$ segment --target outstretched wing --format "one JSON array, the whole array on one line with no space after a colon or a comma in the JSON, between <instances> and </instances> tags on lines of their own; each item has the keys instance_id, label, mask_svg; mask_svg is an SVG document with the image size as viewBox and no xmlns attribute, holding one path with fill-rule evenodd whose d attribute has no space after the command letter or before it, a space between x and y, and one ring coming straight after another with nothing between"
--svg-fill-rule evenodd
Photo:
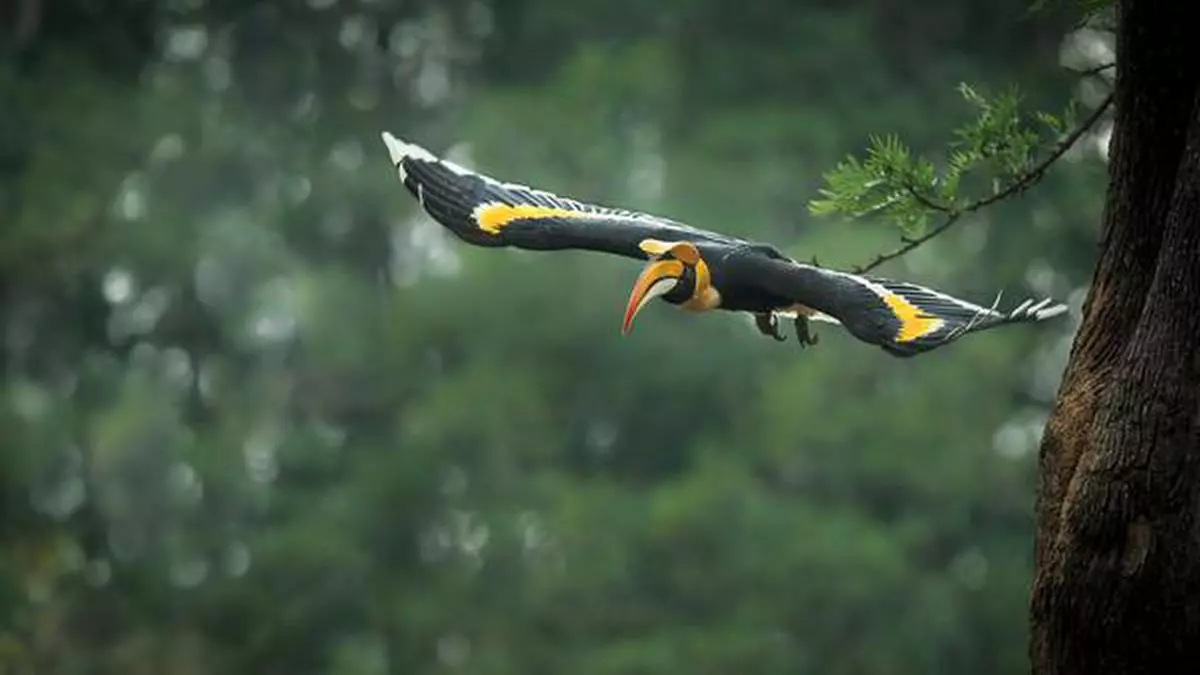
<instances>
[{"instance_id":1,"label":"outstretched wing","mask_svg":"<svg viewBox=\"0 0 1200 675\"><path fill-rule=\"evenodd\" d=\"M1058 316L1066 311L1066 306L1047 299L1036 302L1027 300L1008 312L997 311L995 306L985 307L912 283L871 276L865 276L821 268L786 259L757 256L746 261L746 273L767 292L837 319L856 338L875 345L896 356L908 357L940 347L968 334L1012 323L1035 322Z\"/></svg>"},{"instance_id":2,"label":"outstretched wing","mask_svg":"<svg viewBox=\"0 0 1200 675\"><path fill-rule=\"evenodd\" d=\"M641 240L738 242L734 238L702 230L653 215L590 204L521 185L503 182L437 157L422 147L402 141L384 131L382 137L402 183L431 217L470 244L493 247L509 246L537 250L582 249L605 252L641 259L648 257L637 245Z\"/></svg>"}]
</instances>

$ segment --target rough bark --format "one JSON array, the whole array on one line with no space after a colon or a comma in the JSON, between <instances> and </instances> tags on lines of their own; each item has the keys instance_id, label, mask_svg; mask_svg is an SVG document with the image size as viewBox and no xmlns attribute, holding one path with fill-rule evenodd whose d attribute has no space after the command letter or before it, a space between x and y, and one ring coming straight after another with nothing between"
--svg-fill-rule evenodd
<instances>
[{"instance_id":1,"label":"rough bark","mask_svg":"<svg viewBox=\"0 0 1200 675\"><path fill-rule=\"evenodd\" d=\"M1031 603L1033 673L1041 675L1200 673L1200 42L1192 34L1189 3L1124 0L1120 5L1115 123L1102 247L1082 323L1041 448L1035 572Z\"/></svg>"}]
</instances>

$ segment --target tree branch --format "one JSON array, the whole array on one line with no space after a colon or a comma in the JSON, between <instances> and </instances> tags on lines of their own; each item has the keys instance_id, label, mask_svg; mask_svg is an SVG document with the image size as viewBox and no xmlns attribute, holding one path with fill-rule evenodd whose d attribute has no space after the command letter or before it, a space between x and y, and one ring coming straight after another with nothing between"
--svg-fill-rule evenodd
<instances>
[{"instance_id":1,"label":"tree branch","mask_svg":"<svg viewBox=\"0 0 1200 675\"><path fill-rule=\"evenodd\" d=\"M914 191L910 190L915 198L928 208L946 213L946 217L940 224L919 237L902 240L903 244L892 251L878 255L868 263L855 269L855 273L865 273L884 263L904 255L948 230L965 215L977 211L1028 189L1040 181L1050 167L1068 151L1085 134L1094 127L1114 101L1111 92L1081 124L1055 145L1054 149L1039 163L1020 175L1003 189L960 207L952 209L930 203ZM1106 64L1090 70L1098 72L1112 65Z\"/></svg>"},{"instance_id":2,"label":"tree branch","mask_svg":"<svg viewBox=\"0 0 1200 675\"><path fill-rule=\"evenodd\" d=\"M946 204L935 202L929 197L916 189L914 185L905 185L906 188L909 193L916 201L929 210L947 213L952 213L954 209Z\"/></svg>"}]
</instances>

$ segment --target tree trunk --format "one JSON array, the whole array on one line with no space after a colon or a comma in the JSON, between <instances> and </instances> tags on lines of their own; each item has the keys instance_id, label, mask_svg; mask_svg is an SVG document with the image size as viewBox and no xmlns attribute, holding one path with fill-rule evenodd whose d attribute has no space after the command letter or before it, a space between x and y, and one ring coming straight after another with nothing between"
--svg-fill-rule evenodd
<instances>
[{"instance_id":1,"label":"tree trunk","mask_svg":"<svg viewBox=\"0 0 1200 675\"><path fill-rule=\"evenodd\" d=\"M1035 572L1031 602L1031 660L1035 675L1079 675L1200 673L1200 152L1200 40L1195 35L1190 2L1123 0L1119 8L1115 128L1111 145L1110 180L1100 258L1066 373L1041 446Z\"/></svg>"}]
</instances>

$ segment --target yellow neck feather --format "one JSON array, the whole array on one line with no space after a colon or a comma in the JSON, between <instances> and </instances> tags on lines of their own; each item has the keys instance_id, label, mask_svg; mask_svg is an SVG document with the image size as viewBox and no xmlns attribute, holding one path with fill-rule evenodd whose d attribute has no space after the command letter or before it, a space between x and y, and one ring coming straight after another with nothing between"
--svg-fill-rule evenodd
<instances>
[{"instance_id":1,"label":"yellow neck feather","mask_svg":"<svg viewBox=\"0 0 1200 675\"><path fill-rule=\"evenodd\" d=\"M711 284L710 270L702 258L697 260L694 267L695 277L694 291L691 298L682 304L683 308L694 311L707 311L717 308L720 304L721 299L720 294Z\"/></svg>"}]
</instances>

